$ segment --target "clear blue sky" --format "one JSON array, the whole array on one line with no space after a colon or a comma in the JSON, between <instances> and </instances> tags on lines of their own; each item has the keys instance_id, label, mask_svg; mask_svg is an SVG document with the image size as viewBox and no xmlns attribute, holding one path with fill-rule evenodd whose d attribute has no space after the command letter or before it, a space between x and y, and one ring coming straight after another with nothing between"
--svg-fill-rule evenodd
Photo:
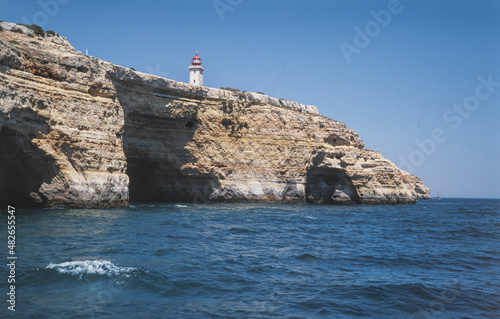
<instances>
[{"instance_id":1,"label":"clear blue sky","mask_svg":"<svg viewBox=\"0 0 500 319\"><path fill-rule=\"evenodd\" d=\"M323 115L344 122L359 133L368 149L377 150L403 169L410 170L430 186L433 195L439 190L441 196L460 197L500 197L500 136L499 132L500 68L500 1L491 0L347 1L250 0L104 1L48 0L34 1L18 0L3 3L0 19L5 21L36 23L65 35L77 50L114 63L179 81L188 81L188 65L196 50L202 58L205 69L205 85L213 87L229 86L243 90L263 92L272 96L316 105Z\"/></svg>"}]
</instances>

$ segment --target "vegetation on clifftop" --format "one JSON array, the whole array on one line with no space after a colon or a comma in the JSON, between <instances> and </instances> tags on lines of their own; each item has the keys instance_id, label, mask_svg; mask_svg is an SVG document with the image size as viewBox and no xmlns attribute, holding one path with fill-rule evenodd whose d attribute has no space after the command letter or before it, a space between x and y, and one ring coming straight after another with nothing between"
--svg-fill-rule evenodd
<instances>
[{"instance_id":1,"label":"vegetation on clifftop","mask_svg":"<svg viewBox=\"0 0 500 319\"><path fill-rule=\"evenodd\" d=\"M229 91L238 92L242 92L238 89L229 87L220 87L220 89L229 90Z\"/></svg>"},{"instance_id":2,"label":"vegetation on clifftop","mask_svg":"<svg viewBox=\"0 0 500 319\"><path fill-rule=\"evenodd\" d=\"M54 31L52 30L48 30L44 32L46 33L45 34L50 37L59 35Z\"/></svg>"},{"instance_id":3,"label":"vegetation on clifftop","mask_svg":"<svg viewBox=\"0 0 500 319\"><path fill-rule=\"evenodd\" d=\"M32 25L24 24L17 24L17 26L22 26L28 28L28 29L34 31L32 32L34 33L32 34L28 34L28 36L33 37L35 37L32 35L35 34L34 35L41 37L53 37L58 36L58 33L52 30L48 30L46 31L40 26L36 24L30 24ZM15 27L10 30L13 32L24 34L23 30L21 28ZM0 31L4 31L5 30L1 25L0 27ZM0 23L4 22L5 21L0 21Z\"/></svg>"},{"instance_id":4,"label":"vegetation on clifftop","mask_svg":"<svg viewBox=\"0 0 500 319\"><path fill-rule=\"evenodd\" d=\"M22 25L33 31L34 31L35 35L37 35L43 37L45 36L45 32L44 32L43 28L35 24L29 25L23 24L19 24Z\"/></svg>"}]
</instances>

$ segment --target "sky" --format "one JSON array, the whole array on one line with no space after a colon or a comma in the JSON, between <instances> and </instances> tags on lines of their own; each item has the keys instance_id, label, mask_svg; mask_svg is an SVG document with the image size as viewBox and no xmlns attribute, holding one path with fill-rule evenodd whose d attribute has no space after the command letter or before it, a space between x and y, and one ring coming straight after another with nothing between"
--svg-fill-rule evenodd
<instances>
[{"instance_id":1,"label":"sky","mask_svg":"<svg viewBox=\"0 0 500 319\"><path fill-rule=\"evenodd\" d=\"M54 30L67 38L77 50L107 61L178 81L188 82L190 60L197 51L203 60L205 86L238 88L317 106L322 115L345 123L359 134L368 149L377 151L400 167L418 176L430 187L432 196L461 197L500 198L500 136L498 126L500 115L500 0L376 0L370 1L328 0L216 0L136 1L18 0L3 3L0 20L29 24L35 23L47 30Z\"/></svg>"}]
</instances>

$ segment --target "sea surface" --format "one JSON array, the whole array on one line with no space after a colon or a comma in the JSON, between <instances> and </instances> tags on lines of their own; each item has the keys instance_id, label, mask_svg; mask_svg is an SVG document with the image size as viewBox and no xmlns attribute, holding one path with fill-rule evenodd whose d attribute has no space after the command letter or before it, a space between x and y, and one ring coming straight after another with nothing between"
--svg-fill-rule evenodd
<instances>
[{"instance_id":1,"label":"sea surface","mask_svg":"<svg viewBox=\"0 0 500 319\"><path fill-rule=\"evenodd\" d=\"M8 310L7 212L1 213L0 251L4 260L0 275L1 302L0 318L329 318L500 318L500 200L462 199L423 200L414 205L388 206L338 206L295 204L137 204L125 209L86 210L70 209L16 210L16 312Z\"/></svg>"}]
</instances>

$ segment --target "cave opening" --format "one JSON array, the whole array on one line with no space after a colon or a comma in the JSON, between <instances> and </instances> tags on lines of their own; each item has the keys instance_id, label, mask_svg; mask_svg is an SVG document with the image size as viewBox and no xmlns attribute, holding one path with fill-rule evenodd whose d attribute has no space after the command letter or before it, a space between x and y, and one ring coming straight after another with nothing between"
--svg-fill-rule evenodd
<instances>
[{"instance_id":1,"label":"cave opening","mask_svg":"<svg viewBox=\"0 0 500 319\"><path fill-rule=\"evenodd\" d=\"M313 158L313 164L308 168L305 188L306 194L306 202L311 203L340 204L361 204L361 200L354 185L344 170L340 168L330 167L323 165L326 154L324 152L320 152Z\"/></svg>"},{"instance_id":2,"label":"cave opening","mask_svg":"<svg viewBox=\"0 0 500 319\"><path fill-rule=\"evenodd\" d=\"M4 125L0 131L0 206L5 207L8 205L21 208L26 208L43 207L48 199L39 191L43 183L50 183L53 177L57 175L59 170L55 163L54 159L33 144L32 138Z\"/></svg>"},{"instance_id":3,"label":"cave opening","mask_svg":"<svg viewBox=\"0 0 500 319\"><path fill-rule=\"evenodd\" d=\"M183 171L176 162L165 159L157 159L134 157L136 158L129 158L127 164L127 174L129 178L129 198L131 203L136 202L153 202L157 203L178 202L207 202L212 190L218 186L217 179L213 176L202 174L196 174L191 175Z\"/></svg>"},{"instance_id":4,"label":"cave opening","mask_svg":"<svg viewBox=\"0 0 500 319\"><path fill-rule=\"evenodd\" d=\"M116 97L124 112L124 122L122 138L124 151L127 162L126 174L129 178L129 199L130 203L139 202L206 202L215 188L219 187L218 178L211 173L197 168L196 164L198 160L191 147L196 133L201 123L198 114L201 106L192 104L182 103L172 99L173 94L179 94L168 90L156 89L152 95L152 88L133 84L113 78L116 91Z\"/></svg>"}]
</instances>

